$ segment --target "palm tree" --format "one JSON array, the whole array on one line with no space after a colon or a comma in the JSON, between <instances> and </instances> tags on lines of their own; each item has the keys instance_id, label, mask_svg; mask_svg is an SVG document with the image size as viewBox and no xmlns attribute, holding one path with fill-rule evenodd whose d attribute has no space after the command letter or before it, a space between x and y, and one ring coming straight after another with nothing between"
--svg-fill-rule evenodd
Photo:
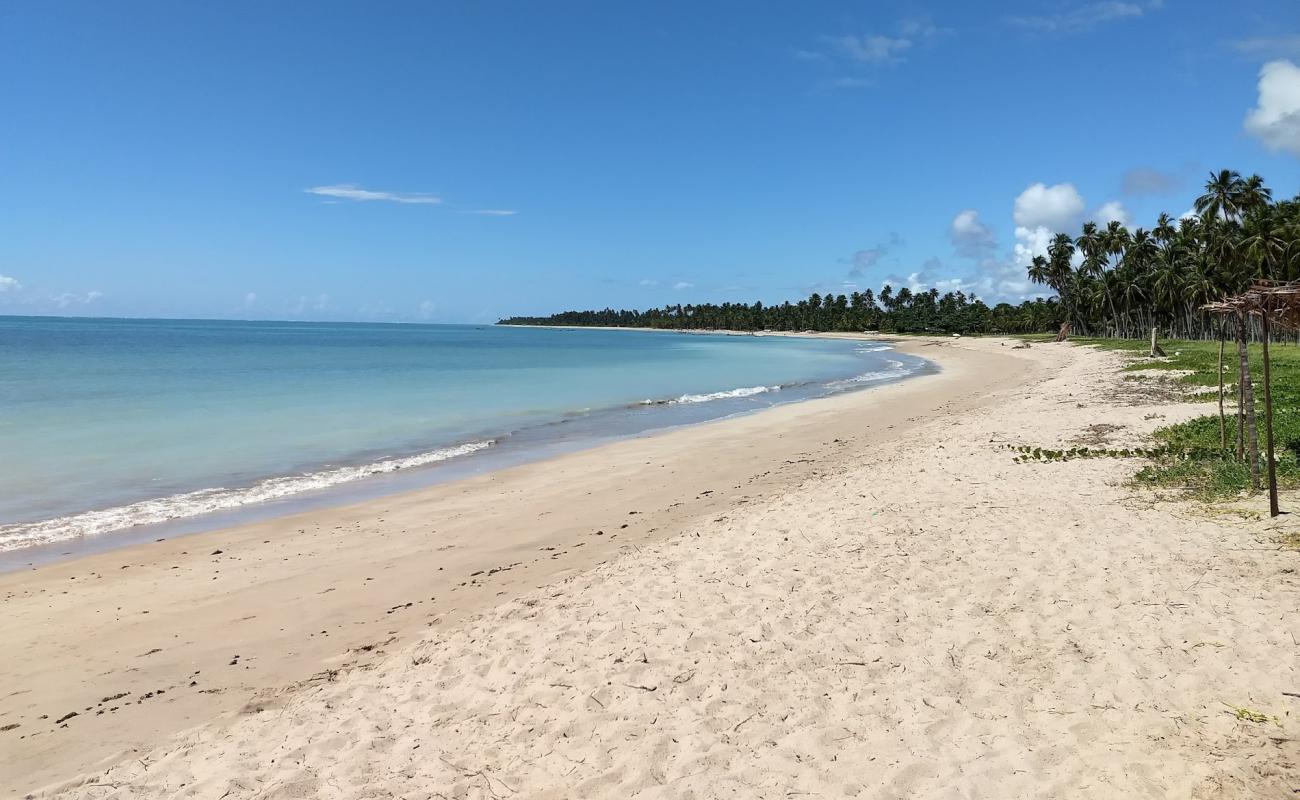
<instances>
[{"instance_id":1,"label":"palm tree","mask_svg":"<svg viewBox=\"0 0 1300 800\"><path fill-rule=\"evenodd\" d=\"M1221 217L1226 222L1236 218L1242 209L1246 185L1238 172L1225 169L1211 175L1205 186L1205 193L1196 199L1194 207L1203 219L1213 219Z\"/></svg>"},{"instance_id":2,"label":"palm tree","mask_svg":"<svg viewBox=\"0 0 1300 800\"><path fill-rule=\"evenodd\" d=\"M1240 202L1243 210L1248 211L1261 209L1271 204L1272 200L1272 192L1264 185L1263 180L1258 174L1253 174L1245 179L1242 185Z\"/></svg>"}]
</instances>

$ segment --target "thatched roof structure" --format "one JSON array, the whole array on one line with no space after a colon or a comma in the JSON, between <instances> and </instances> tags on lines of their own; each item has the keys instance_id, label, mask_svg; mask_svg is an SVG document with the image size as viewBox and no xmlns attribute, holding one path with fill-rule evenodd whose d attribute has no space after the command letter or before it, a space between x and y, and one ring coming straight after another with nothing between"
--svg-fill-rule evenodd
<instances>
[{"instance_id":1,"label":"thatched roof structure","mask_svg":"<svg viewBox=\"0 0 1300 800\"><path fill-rule=\"evenodd\" d=\"M1201 306L1202 310L1215 314L1248 314L1267 318L1267 322L1294 330L1300 330L1300 281L1257 281L1245 293Z\"/></svg>"}]
</instances>

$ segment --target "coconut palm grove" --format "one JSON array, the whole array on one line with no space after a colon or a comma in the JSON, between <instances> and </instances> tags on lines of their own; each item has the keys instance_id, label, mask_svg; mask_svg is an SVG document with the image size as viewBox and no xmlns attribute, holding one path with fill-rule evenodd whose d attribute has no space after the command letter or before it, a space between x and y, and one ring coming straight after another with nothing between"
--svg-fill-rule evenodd
<instances>
[{"instance_id":1,"label":"coconut palm grove","mask_svg":"<svg viewBox=\"0 0 1300 800\"><path fill-rule=\"evenodd\" d=\"M1113 220L1103 227L1088 221L1077 234L1056 233L1045 255L1036 256L1026 267L1030 280L1053 291L1055 296L989 306L972 294L882 286L878 294L869 289L847 295L812 295L804 300L773 305L736 303L674 305L642 311L612 309L562 312L545 317L510 317L499 324L638 327L676 329L781 330L982 333L998 334L1058 332L1065 323L1071 333L1106 338L1144 338L1154 327L1167 337L1189 339L1218 337L1215 318L1199 310L1204 304L1244 291L1254 280L1300 279L1300 196L1276 202L1261 176L1223 170L1211 174L1195 204L1195 212L1177 219L1164 212L1152 228L1129 228Z\"/></svg>"}]
</instances>

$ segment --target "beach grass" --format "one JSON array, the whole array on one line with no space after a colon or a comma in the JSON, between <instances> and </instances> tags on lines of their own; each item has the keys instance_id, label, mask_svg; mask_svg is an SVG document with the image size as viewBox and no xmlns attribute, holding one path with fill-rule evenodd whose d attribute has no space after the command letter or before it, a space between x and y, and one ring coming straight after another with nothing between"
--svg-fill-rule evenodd
<instances>
[{"instance_id":1,"label":"beach grass","mask_svg":"<svg viewBox=\"0 0 1300 800\"><path fill-rule=\"evenodd\" d=\"M1221 447L1218 412L1157 429L1153 436L1162 447L1135 477L1136 483L1153 488L1180 490L1195 498L1210 502L1234 499L1250 491L1249 467L1235 459L1235 385L1237 357L1235 343L1228 341L1225 350L1225 411L1227 415L1227 449ZM1163 384L1172 384L1190 401L1216 402L1217 398L1218 341L1160 340L1167 357L1148 358L1149 342L1140 340L1073 338L1074 343L1131 354L1132 360L1123 369L1138 373L1130 377L1139 382L1150 379L1151 371L1173 372ZM1276 465L1279 489L1300 489L1300 346L1278 342L1270 346ZM1249 346L1250 367L1255 393L1260 446L1263 451L1264 426L1262 349L1257 343Z\"/></svg>"}]
</instances>

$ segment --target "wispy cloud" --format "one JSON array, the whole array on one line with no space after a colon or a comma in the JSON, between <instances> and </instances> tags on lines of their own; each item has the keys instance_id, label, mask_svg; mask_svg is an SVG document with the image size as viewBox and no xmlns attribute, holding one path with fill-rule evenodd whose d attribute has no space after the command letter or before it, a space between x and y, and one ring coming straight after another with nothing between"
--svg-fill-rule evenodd
<instances>
[{"instance_id":1,"label":"wispy cloud","mask_svg":"<svg viewBox=\"0 0 1300 800\"><path fill-rule=\"evenodd\" d=\"M515 210L505 209L470 209L461 211L458 213L486 216L496 216L500 217L513 216L519 213Z\"/></svg>"},{"instance_id":2,"label":"wispy cloud","mask_svg":"<svg viewBox=\"0 0 1300 800\"><path fill-rule=\"evenodd\" d=\"M1153 195L1168 194L1179 190L1182 185L1181 179L1174 174L1147 167L1135 167L1125 172L1122 178L1122 192L1127 195Z\"/></svg>"},{"instance_id":3,"label":"wispy cloud","mask_svg":"<svg viewBox=\"0 0 1300 800\"><path fill-rule=\"evenodd\" d=\"M873 64L883 63L900 60L901 55L914 45L910 38L875 35L861 36L850 36L825 37L824 41L836 48L843 54L856 61Z\"/></svg>"},{"instance_id":4,"label":"wispy cloud","mask_svg":"<svg viewBox=\"0 0 1300 800\"><path fill-rule=\"evenodd\" d=\"M48 300L57 308L62 309L77 305L88 305L103 297L103 293L97 290L92 290L83 294L67 292L49 296Z\"/></svg>"},{"instance_id":5,"label":"wispy cloud","mask_svg":"<svg viewBox=\"0 0 1300 800\"><path fill-rule=\"evenodd\" d=\"M1103 0L1099 2L1068 5L1053 13L1048 14L1007 17L1007 21L1015 26L1042 33L1059 33L1064 34L1085 32L1101 25L1119 20L1138 18L1150 11L1159 9L1163 4L1162 0L1149 0L1144 3L1113 0Z\"/></svg>"},{"instance_id":6,"label":"wispy cloud","mask_svg":"<svg viewBox=\"0 0 1300 800\"><path fill-rule=\"evenodd\" d=\"M873 85L874 81L862 72L900 63L920 46L928 44L951 31L938 26L928 17L904 18L896 23L892 33L872 32L860 35L828 35L820 37L821 49L795 49L794 56L801 61L824 63L828 69L844 70L854 74L837 76L830 79L830 86L841 88L856 88Z\"/></svg>"},{"instance_id":7,"label":"wispy cloud","mask_svg":"<svg viewBox=\"0 0 1300 800\"><path fill-rule=\"evenodd\" d=\"M673 288L677 290L681 290L693 288L694 284L690 282L684 281L679 281L673 284Z\"/></svg>"},{"instance_id":8,"label":"wispy cloud","mask_svg":"<svg viewBox=\"0 0 1300 800\"><path fill-rule=\"evenodd\" d=\"M0 275L0 293L17 290L22 287L18 280L12 277L4 275Z\"/></svg>"},{"instance_id":9,"label":"wispy cloud","mask_svg":"<svg viewBox=\"0 0 1300 800\"><path fill-rule=\"evenodd\" d=\"M1275 36L1262 36L1232 41L1229 46L1241 53L1254 57L1272 57L1300 55L1300 34L1284 34Z\"/></svg>"},{"instance_id":10,"label":"wispy cloud","mask_svg":"<svg viewBox=\"0 0 1300 800\"><path fill-rule=\"evenodd\" d=\"M407 204L417 204L438 205L444 202L441 198L428 194L369 190L354 184L336 184L312 187L304 190L306 193L336 199L362 202L383 201Z\"/></svg>"},{"instance_id":11,"label":"wispy cloud","mask_svg":"<svg viewBox=\"0 0 1300 800\"><path fill-rule=\"evenodd\" d=\"M838 260L851 266L847 275L848 279L862 277L867 270L875 266L896 247L902 244L902 237L896 232L890 232L886 240L869 247L854 252L849 258Z\"/></svg>"}]
</instances>

